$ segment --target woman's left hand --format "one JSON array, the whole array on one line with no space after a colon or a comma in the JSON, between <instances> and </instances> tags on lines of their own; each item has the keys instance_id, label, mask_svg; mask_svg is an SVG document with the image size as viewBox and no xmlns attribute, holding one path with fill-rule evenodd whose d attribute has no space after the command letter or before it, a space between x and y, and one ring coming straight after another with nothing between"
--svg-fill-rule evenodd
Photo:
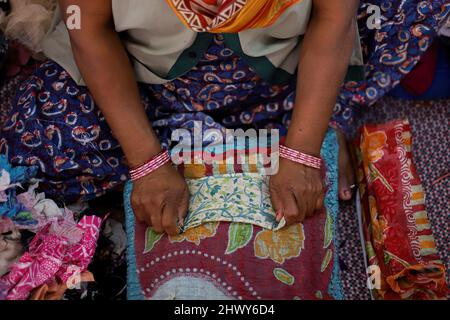
<instances>
[{"instance_id":1,"label":"woman's left hand","mask_svg":"<svg viewBox=\"0 0 450 320\"><path fill-rule=\"evenodd\" d=\"M313 215L315 211L323 208L324 194L324 188L321 171L317 169L312 168L284 159L280 159L280 164L278 173L270 178L270 192L272 204L276 213L277 222L284 217L286 221L287 225L303 222L305 218Z\"/></svg>"}]
</instances>

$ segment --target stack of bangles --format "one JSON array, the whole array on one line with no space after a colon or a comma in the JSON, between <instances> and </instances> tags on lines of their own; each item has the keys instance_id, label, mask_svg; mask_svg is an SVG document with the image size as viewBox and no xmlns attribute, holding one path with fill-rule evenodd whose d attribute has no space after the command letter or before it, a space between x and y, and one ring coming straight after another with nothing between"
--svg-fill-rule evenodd
<instances>
[{"instance_id":1,"label":"stack of bangles","mask_svg":"<svg viewBox=\"0 0 450 320\"><path fill-rule=\"evenodd\" d=\"M321 169L322 165L322 159L294 150L282 145L280 145L280 157L312 168L319 169Z\"/></svg>"},{"instance_id":2,"label":"stack of bangles","mask_svg":"<svg viewBox=\"0 0 450 320\"><path fill-rule=\"evenodd\" d=\"M130 170L130 175L131 181L135 181L140 179L150 174L167 163L171 161L170 155L168 151L167 150L160 153L143 164L137 167Z\"/></svg>"}]
</instances>

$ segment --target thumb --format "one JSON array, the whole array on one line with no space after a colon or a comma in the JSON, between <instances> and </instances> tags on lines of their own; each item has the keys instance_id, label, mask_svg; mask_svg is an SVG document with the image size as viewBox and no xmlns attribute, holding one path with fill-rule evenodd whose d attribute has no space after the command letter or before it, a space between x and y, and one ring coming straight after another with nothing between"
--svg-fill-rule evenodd
<instances>
[{"instance_id":1,"label":"thumb","mask_svg":"<svg viewBox=\"0 0 450 320\"><path fill-rule=\"evenodd\" d=\"M315 208L315 210L319 210L323 208L324 206L324 195L322 194L317 200Z\"/></svg>"},{"instance_id":2,"label":"thumb","mask_svg":"<svg viewBox=\"0 0 450 320\"><path fill-rule=\"evenodd\" d=\"M276 218L277 222L281 222L280 221L283 217L283 207L282 202L276 190L274 189L270 189L271 202L274 210L276 214Z\"/></svg>"},{"instance_id":3,"label":"thumb","mask_svg":"<svg viewBox=\"0 0 450 320\"><path fill-rule=\"evenodd\" d=\"M178 209L178 213L179 225L181 225L181 227L184 223L184 220L188 213L189 209L189 200L190 196L188 191L186 191L183 195L179 206Z\"/></svg>"}]
</instances>

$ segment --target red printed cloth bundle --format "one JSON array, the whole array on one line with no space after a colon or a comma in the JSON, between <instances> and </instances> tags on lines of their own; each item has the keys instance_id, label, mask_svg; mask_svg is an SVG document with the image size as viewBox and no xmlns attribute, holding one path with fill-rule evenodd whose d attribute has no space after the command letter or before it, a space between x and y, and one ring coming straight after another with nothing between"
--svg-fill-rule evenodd
<instances>
[{"instance_id":1,"label":"red printed cloth bundle","mask_svg":"<svg viewBox=\"0 0 450 320\"><path fill-rule=\"evenodd\" d=\"M425 197L421 182L412 161L412 137L409 123L405 120L397 120L386 124L363 126L356 142L356 149L362 209L362 233L364 238L367 260L371 275L369 283L374 298L387 300L406 299L446 299L448 291L445 281L445 269L439 257L425 207Z\"/></svg>"}]
</instances>

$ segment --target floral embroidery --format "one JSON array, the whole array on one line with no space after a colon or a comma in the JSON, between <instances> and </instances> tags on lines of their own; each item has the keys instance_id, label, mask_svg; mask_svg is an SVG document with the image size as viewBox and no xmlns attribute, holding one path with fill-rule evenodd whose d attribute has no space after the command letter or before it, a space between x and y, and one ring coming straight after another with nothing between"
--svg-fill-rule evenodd
<instances>
[{"instance_id":1,"label":"floral embroidery","mask_svg":"<svg viewBox=\"0 0 450 320\"><path fill-rule=\"evenodd\" d=\"M321 265L321 272L324 272L326 270L330 263L332 258L333 252L331 249L329 249L327 250Z\"/></svg>"},{"instance_id":2,"label":"floral embroidery","mask_svg":"<svg viewBox=\"0 0 450 320\"><path fill-rule=\"evenodd\" d=\"M334 221L333 217L328 209L327 210L327 216L324 231L324 248L328 248L331 244L333 239L333 227Z\"/></svg>"},{"instance_id":3,"label":"floral embroidery","mask_svg":"<svg viewBox=\"0 0 450 320\"><path fill-rule=\"evenodd\" d=\"M305 238L304 233L303 224L297 224L292 226L284 228L278 231L266 230L259 232L255 238L254 245L255 256L262 259L270 258L277 263L282 264L288 259L298 257L304 247L304 242Z\"/></svg>"},{"instance_id":4,"label":"floral embroidery","mask_svg":"<svg viewBox=\"0 0 450 320\"><path fill-rule=\"evenodd\" d=\"M192 228L179 235L175 236L170 236L169 239L171 243L180 242L186 241L194 243L199 246L201 240L212 237L216 234L219 225L219 221L214 223L207 223L194 228Z\"/></svg>"},{"instance_id":5,"label":"floral embroidery","mask_svg":"<svg viewBox=\"0 0 450 320\"><path fill-rule=\"evenodd\" d=\"M253 225L249 224L237 223L232 223L229 228L228 233L228 243L227 248L225 254L231 254L241 248L245 247L250 241L253 235Z\"/></svg>"},{"instance_id":6,"label":"floral embroidery","mask_svg":"<svg viewBox=\"0 0 450 320\"><path fill-rule=\"evenodd\" d=\"M273 272L276 279L287 285L291 286L294 284L295 280L294 276L293 276L288 272L285 270L281 268L275 268Z\"/></svg>"},{"instance_id":7,"label":"floral embroidery","mask_svg":"<svg viewBox=\"0 0 450 320\"><path fill-rule=\"evenodd\" d=\"M145 248L143 253L145 254L150 252L154 247L157 242L162 238L162 234L157 234L151 227L147 228L145 236Z\"/></svg>"},{"instance_id":8,"label":"floral embroidery","mask_svg":"<svg viewBox=\"0 0 450 320\"><path fill-rule=\"evenodd\" d=\"M364 143L361 146L362 152L364 159L364 163L375 163L383 157L384 153L383 149L386 145L387 139L386 133L382 131L376 131L371 133L365 132L366 139L364 139Z\"/></svg>"},{"instance_id":9,"label":"floral embroidery","mask_svg":"<svg viewBox=\"0 0 450 320\"><path fill-rule=\"evenodd\" d=\"M377 203L375 197L371 196L368 197L369 203L370 214L372 226L371 234L374 240L374 244L379 247L383 246L384 240L384 235L389 227L387 222L384 216L380 216L378 212Z\"/></svg>"}]
</instances>

